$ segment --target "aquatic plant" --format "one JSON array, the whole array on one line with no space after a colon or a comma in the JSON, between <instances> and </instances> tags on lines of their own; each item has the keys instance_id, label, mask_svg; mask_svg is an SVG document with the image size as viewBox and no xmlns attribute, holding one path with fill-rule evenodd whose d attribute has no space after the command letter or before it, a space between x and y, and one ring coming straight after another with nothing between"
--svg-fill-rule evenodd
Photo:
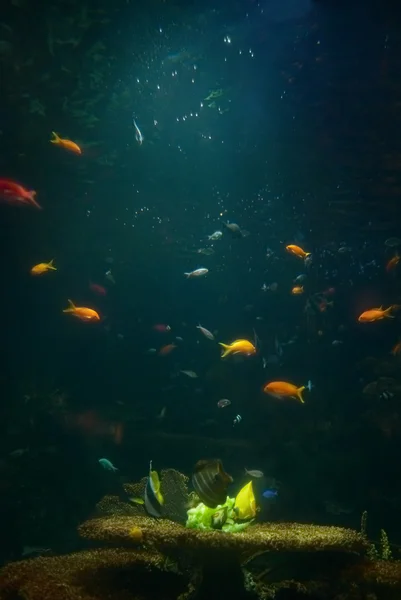
<instances>
[{"instance_id":1,"label":"aquatic plant","mask_svg":"<svg viewBox=\"0 0 401 600\"><path fill-rule=\"evenodd\" d=\"M210 508L201 503L200 503L195 507L187 511L188 517L186 524L187 529L188 528L203 530L212 530L217 528L213 526L212 520L215 515L226 510L227 514L225 522L220 528L223 531L227 533L236 533L242 531L247 528L250 522L246 522L238 523L234 522L236 515L234 510L235 498L228 497L225 503L214 508Z\"/></svg>"},{"instance_id":2,"label":"aquatic plant","mask_svg":"<svg viewBox=\"0 0 401 600\"><path fill-rule=\"evenodd\" d=\"M391 560L392 558L392 554L387 534L385 530L381 529L380 534L380 556L382 560Z\"/></svg>"},{"instance_id":3,"label":"aquatic plant","mask_svg":"<svg viewBox=\"0 0 401 600\"><path fill-rule=\"evenodd\" d=\"M392 560L392 556L391 547L389 541L388 536L385 530L381 528L379 541L376 546L375 543L371 542L367 551L367 555L369 559L374 560ZM368 514L366 510L362 512L361 521L361 534L367 538L367 522Z\"/></svg>"}]
</instances>

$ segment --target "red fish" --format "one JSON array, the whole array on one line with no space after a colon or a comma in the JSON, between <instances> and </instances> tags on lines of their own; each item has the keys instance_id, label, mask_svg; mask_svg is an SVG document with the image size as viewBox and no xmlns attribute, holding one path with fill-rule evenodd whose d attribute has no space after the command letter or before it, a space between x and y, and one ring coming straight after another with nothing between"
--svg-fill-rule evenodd
<instances>
[{"instance_id":1,"label":"red fish","mask_svg":"<svg viewBox=\"0 0 401 600\"><path fill-rule=\"evenodd\" d=\"M169 354L177 347L174 343L163 346L164 347L160 348L158 354L161 356L165 356Z\"/></svg>"},{"instance_id":2,"label":"red fish","mask_svg":"<svg viewBox=\"0 0 401 600\"><path fill-rule=\"evenodd\" d=\"M163 333L167 332L171 330L171 328L169 325L161 324L155 324L153 327L154 330L159 332L161 333Z\"/></svg>"},{"instance_id":3,"label":"red fish","mask_svg":"<svg viewBox=\"0 0 401 600\"><path fill-rule=\"evenodd\" d=\"M96 294L100 296L105 296L107 295L107 291L104 287L99 284L94 283L90 282L89 285L90 290Z\"/></svg>"},{"instance_id":4,"label":"red fish","mask_svg":"<svg viewBox=\"0 0 401 600\"><path fill-rule=\"evenodd\" d=\"M32 190L28 190L18 183L12 180L4 179L0 179L0 198L5 201L11 204L29 204L39 209L43 208L35 201L36 192Z\"/></svg>"}]
</instances>

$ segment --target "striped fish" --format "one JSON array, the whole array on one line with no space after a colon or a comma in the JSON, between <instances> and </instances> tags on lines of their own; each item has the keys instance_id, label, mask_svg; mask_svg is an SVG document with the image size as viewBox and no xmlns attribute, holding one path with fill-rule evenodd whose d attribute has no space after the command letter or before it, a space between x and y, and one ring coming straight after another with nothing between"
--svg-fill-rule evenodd
<instances>
[{"instance_id":1,"label":"striped fish","mask_svg":"<svg viewBox=\"0 0 401 600\"><path fill-rule=\"evenodd\" d=\"M164 499L160 489L160 482L159 477L157 471L152 471L152 461L150 461L149 471L149 475L147 481L145 489L144 500L145 504L145 508L148 514L157 518L161 517L162 510L162 506L164 503Z\"/></svg>"},{"instance_id":2,"label":"striped fish","mask_svg":"<svg viewBox=\"0 0 401 600\"><path fill-rule=\"evenodd\" d=\"M203 503L210 508L215 508L217 505L225 503L227 496L227 486L233 481L232 477L225 472L220 460L217 459L213 460L200 460L195 466L194 472L192 476L192 483L198 496Z\"/></svg>"}]
</instances>

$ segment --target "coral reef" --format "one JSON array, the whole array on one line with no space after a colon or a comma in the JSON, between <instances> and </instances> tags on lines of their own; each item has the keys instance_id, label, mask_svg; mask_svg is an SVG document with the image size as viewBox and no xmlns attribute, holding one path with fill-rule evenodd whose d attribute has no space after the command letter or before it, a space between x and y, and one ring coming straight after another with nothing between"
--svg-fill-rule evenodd
<instances>
[{"instance_id":1,"label":"coral reef","mask_svg":"<svg viewBox=\"0 0 401 600\"><path fill-rule=\"evenodd\" d=\"M177 523L165 520L142 516L128 517L115 516L89 520L79 527L79 532L82 537L100 543L111 543L117 546L133 546L129 531L138 526L142 530L144 543L163 552L168 553L178 548L180 552L202 554L211 557L215 551L221 556L225 553L236 554L241 561L246 556L267 551L316 551L364 552L369 545L366 539L360 534L352 530L335 527L328 527L305 524L279 523L265 523L251 525L240 533L233 534L216 531L203 531L186 528Z\"/></svg>"},{"instance_id":2,"label":"coral reef","mask_svg":"<svg viewBox=\"0 0 401 600\"><path fill-rule=\"evenodd\" d=\"M188 496L187 478L174 470L166 470L161 473L166 518L156 519L148 516L142 504L133 504L130 498L143 496L146 478L138 483L125 485L126 502L115 496L107 496L96 506L96 517L79 526L79 534L87 545L101 547L59 557L42 557L7 565L0 573L0 599L5 600L145 600L188 600L195 595L210 600L221 596L237 598L247 596L264 600L282 598L310 598L316 600L364 600L371 597L377 600L398 600L401 596L401 562L389 560L372 560L368 556L371 543L364 533L338 527L291 523L247 523L246 529L234 533L209 528L192 528L185 525ZM366 514L361 529L366 532Z\"/></svg>"},{"instance_id":3,"label":"coral reef","mask_svg":"<svg viewBox=\"0 0 401 600\"><path fill-rule=\"evenodd\" d=\"M156 552L139 551L116 549L100 549L80 552L65 556L38 558L9 564L0 572L0 600L97 600L103 598L112 598L116 600L152 599L165 598L165 594L159 591L167 587L178 596L186 591L185 573L179 572L175 564Z\"/></svg>"}]
</instances>

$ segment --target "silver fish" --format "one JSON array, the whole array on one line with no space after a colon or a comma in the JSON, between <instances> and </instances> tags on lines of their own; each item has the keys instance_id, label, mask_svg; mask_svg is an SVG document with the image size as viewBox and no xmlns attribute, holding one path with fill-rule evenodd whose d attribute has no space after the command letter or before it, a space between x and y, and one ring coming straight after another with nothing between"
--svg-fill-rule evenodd
<instances>
[{"instance_id":1,"label":"silver fish","mask_svg":"<svg viewBox=\"0 0 401 600\"><path fill-rule=\"evenodd\" d=\"M248 471L245 467L245 473L250 476L256 478L260 478L264 477L264 473L260 470L255 469L249 470Z\"/></svg>"},{"instance_id":2,"label":"silver fish","mask_svg":"<svg viewBox=\"0 0 401 600\"><path fill-rule=\"evenodd\" d=\"M208 239L212 241L219 240L223 235L222 231L218 230L212 234L208 236Z\"/></svg>"},{"instance_id":3,"label":"silver fish","mask_svg":"<svg viewBox=\"0 0 401 600\"><path fill-rule=\"evenodd\" d=\"M199 324L200 325L196 326L206 338L213 341L215 339L213 334L207 329L203 327Z\"/></svg>"},{"instance_id":4,"label":"silver fish","mask_svg":"<svg viewBox=\"0 0 401 600\"><path fill-rule=\"evenodd\" d=\"M179 372L186 375L190 378L198 378L198 376L194 371L190 370L182 370Z\"/></svg>"},{"instance_id":5,"label":"silver fish","mask_svg":"<svg viewBox=\"0 0 401 600\"><path fill-rule=\"evenodd\" d=\"M144 138L135 120L136 119L133 119L133 123L135 130L135 138L139 145L142 145Z\"/></svg>"},{"instance_id":6,"label":"silver fish","mask_svg":"<svg viewBox=\"0 0 401 600\"><path fill-rule=\"evenodd\" d=\"M189 272L185 272L184 275L188 278L193 278L200 277L205 275L210 271L206 268L198 268L193 271Z\"/></svg>"}]
</instances>

